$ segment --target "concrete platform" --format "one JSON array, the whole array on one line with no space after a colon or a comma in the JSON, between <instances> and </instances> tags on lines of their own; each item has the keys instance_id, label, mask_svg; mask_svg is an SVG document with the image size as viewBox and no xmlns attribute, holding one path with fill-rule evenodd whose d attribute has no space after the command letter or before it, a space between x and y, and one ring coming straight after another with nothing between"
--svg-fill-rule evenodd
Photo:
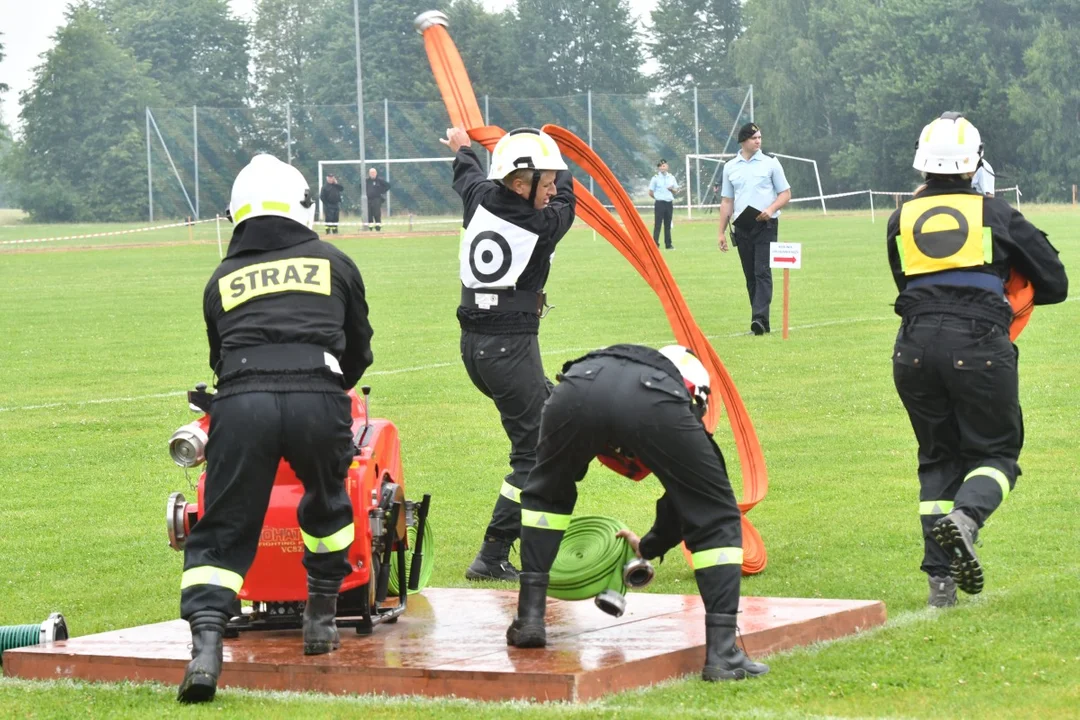
<instances>
[{"instance_id":1,"label":"concrete platform","mask_svg":"<svg viewBox=\"0 0 1080 720\"><path fill-rule=\"evenodd\" d=\"M604 614L591 602L547 601L548 648L523 650L505 646L505 631L516 610L516 592L475 589L430 589L410 598L408 611L396 624L377 626L373 635L361 638L349 629L342 632L342 650L328 655L303 657L300 631L251 632L225 641L224 667L219 686L340 693L443 696L452 695L483 700L533 699L583 702L609 693L649 685L676 676L699 673L704 662L704 611L699 597L637 593L629 595L627 612L619 619ZM178 685L190 656L190 636L186 622L178 620L80 637L47 645L7 651L2 658L6 676L33 679L74 678L96 681L156 681ZM850 635L884 623L887 614L880 601L743 597L741 605L740 626L745 647L754 659L789 648Z\"/></svg>"}]
</instances>

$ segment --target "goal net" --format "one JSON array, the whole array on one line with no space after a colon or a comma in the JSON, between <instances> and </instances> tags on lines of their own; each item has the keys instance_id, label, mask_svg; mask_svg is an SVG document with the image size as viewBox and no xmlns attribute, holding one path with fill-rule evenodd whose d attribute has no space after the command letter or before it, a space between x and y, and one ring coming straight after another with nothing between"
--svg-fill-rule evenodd
<instances>
[{"instance_id":1,"label":"goal net","mask_svg":"<svg viewBox=\"0 0 1080 720\"><path fill-rule=\"evenodd\" d=\"M726 162L735 157L736 153L720 153L716 154L685 154L686 199L683 204L689 217L716 212L720 205L723 167ZM822 189L816 160L777 153L768 153L781 160L786 177L791 187L793 203L809 207L821 207L822 213L826 212L825 196Z\"/></svg>"},{"instance_id":2,"label":"goal net","mask_svg":"<svg viewBox=\"0 0 1080 720\"><path fill-rule=\"evenodd\" d=\"M390 187L381 208L383 230L412 230L430 226L434 229L443 229L461 221L461 200L453 189L452 157L426 157L422 158L393 158L371 159L362 164L360 160L319 160L318 165L318 186L312 192L317 196L326 181L327 175L333 174L344 189L339 224L342 232L359 230L366 225L366 217L361 217L361 196L365 176L372 167L376 169L379 177L389 183ZM319 222L323 223L324 216L321 199L316 196Z\"/></svg>"}]
</instances>

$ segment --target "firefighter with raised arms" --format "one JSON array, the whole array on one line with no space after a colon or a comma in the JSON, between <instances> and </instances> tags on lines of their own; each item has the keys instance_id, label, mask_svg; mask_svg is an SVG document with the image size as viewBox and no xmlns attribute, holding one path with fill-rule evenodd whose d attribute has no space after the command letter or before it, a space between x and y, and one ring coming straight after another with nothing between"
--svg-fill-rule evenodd
<instances>
[{"instance_id":1,"label":"firefighter with raised arms","mask_svg":"<svg viewBox=\"0 0 1080 720\"><path fill-rule=\"evenodd\" d=\"M489 172L484 172L466 131L452 127L443 141L455 154L453 187L462 199L464 212L459 259L461 298L457 313L461 329L460 352L472 384L494 402L511 445L509 460L512 471L504 479L480 551L465 572L468 580L517 580L517 571L509 559L509 549L520 533L519 492L535 462L542 407L552 388L545 375L538 343L539 324L547 306L544 290L556 246L573 224L576 204L571 175L555 141L545 133L529 128L514 130L499 140L492 153Z\"/></svg>"},{"instance_id":2,"label":"firefighter with raised arms","mask_svg":"<svg viewBox=\"0 0 1080 720\"><path fill-rule=\"evenodd\" d=\"M1035 305L1059 303L1067 297L1068 283L1065 270L1047 236L1002 199L980 195L970 184L984 151L978 129L959 113L949 112L927 125L919 136L913 166L925 176L925 185L890 217L887 232L888 258L899 294L894 308L902 320L893 351L894 383L911 421L918 444L919 510L925 547L921 569L929 578L929 606L948 607L957 603L956 587L971 595L982 591L985 575L974 548L979 530L1014 488L1021 471L1017 461L1025 438L1018 394L1018 351L1009 338L1014 311L1005 289L1011 271L1028 279Z\"/></svg>"},{"instance_id":3,"label":"firefighter with raised arms","mask_svg":"<svg viewBox=\"0 0 1080 720\"><path fill-rule=\"evenodd\" d=\"M768 666L751 661L737 644L736 635L743 555L740 512L727 473L723 455L702 422L707 406L710 383L705 367L687 348L673 344L659 350L637 345L615 345L566 363L544 411L536 464L521 494L521 571L517 614L507 633L507 643L524 649L546 646L545 611L549 574L576 503L578 488L593 458L638 481L652 471L665 489L657 503L655 525L640 539L630 531L620 531L641 558L659 558L683 540L692 554L695 577L706 611L706 660L701 677L708 681L744 679L766 673Z\"/></svg>"},{"instance_id":4,"label":"firefighter with raised arms","mask_svg":"<svg viewBox=\"0 0 1080 720\"><path fill-rule=\"evenodd\" d=\"M229 208L235 227L227 254L206 285L203 307L210 350L210 364L218 378L206 453L205 511L186 541L181 591L181 616L191 624L192 654L177 699L187 703L213 700L222 661L222 637L247 571L253 563L279 462L287 459L306 490L298 508L309 594L303 617L303 651L310 655L328 653L341 645L335 621L338 590L350 568L346 556L354 538L353 511L343 483L354 453L348 392L372 363L370 326L363 282L354 261L313 233L314 205L307 182L298 170L269 155L258 155L235 177Z\"/></svg>"}]
</instances>

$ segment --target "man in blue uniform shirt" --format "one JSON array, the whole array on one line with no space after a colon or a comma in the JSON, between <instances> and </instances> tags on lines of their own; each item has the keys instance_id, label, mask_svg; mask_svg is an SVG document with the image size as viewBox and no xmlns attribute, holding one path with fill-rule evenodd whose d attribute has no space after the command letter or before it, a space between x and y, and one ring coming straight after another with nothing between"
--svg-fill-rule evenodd
<instances>
[{"instance_id":1,"label":"man in blue uniform shirt","mask_svg":"<svg viewBox=\"0 0 1080 720\"><path fill-rule=\"evenodd\" d=\"M719 248L723 253L729 250L726 234L728 223L732 222L732 239L738 250L752 308L751 330L756 336L770 332L769 312L772 296L772 274L769 265L769 243L777 241L779 210L790 201L791 192L782 167L776 159L761 152L762 135L759 126L752 122L744 125L739 132L740 152L724 165L722 177Z\"/></svg>"},{"instance_id":2,"label":"man in blue uniform shirt","mask_svg":"<svg viewBox=\"0 0 1080 720\"><path fill-rule=\"evenodd\" d=\"M663 226L665 238L665 249L673 249L671 234L671 229L673 213L674 192L678 192L678 183L674 176L668 173L668 164L665 159L661 159L657 166L658 171L649 182L649 196L654 199L654 217L655 215L653 238L658 248L661 226Z\"/></svg>"}]
</instances>

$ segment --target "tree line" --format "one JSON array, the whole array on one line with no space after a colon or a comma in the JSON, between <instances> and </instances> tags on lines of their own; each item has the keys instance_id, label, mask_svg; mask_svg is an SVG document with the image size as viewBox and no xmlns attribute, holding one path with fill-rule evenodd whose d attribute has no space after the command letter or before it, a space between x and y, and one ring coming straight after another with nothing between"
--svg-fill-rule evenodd
<instances>
[{"instance_id":1,"label":"tree line","mask_svg":"<svg viewBox=\"0 0 1080 720\"><path fill-rule=\"evenodd\" d=\"M1080 0L725 0L666 0L651 11L647 30L636 25L627 0L517 0L510 10L489 13L479 0L449 0L441 3L479 96L535 98L582 93L684 93L690 88L754 86L755 117L764 130L766 149L817 159L826 191L867 188L902 189L915 183L910 164L918 129L945 110L961 110L980 128L1000 185L1018 183L1029 200L1066 201L1080 176ZM225 0L82 0L72 5L20 102L18 119L0 118L0 202L23 208L37 221L127 220L146 216L145 107L210 107L336 105L356 102L352 0L259 0L252 23L234 16ZM439 98L413 18L433 6L432 0L360 0L364 97L406 102ZM5 122L19 125L15 140Z\"/></svg>"}]
</instances>

